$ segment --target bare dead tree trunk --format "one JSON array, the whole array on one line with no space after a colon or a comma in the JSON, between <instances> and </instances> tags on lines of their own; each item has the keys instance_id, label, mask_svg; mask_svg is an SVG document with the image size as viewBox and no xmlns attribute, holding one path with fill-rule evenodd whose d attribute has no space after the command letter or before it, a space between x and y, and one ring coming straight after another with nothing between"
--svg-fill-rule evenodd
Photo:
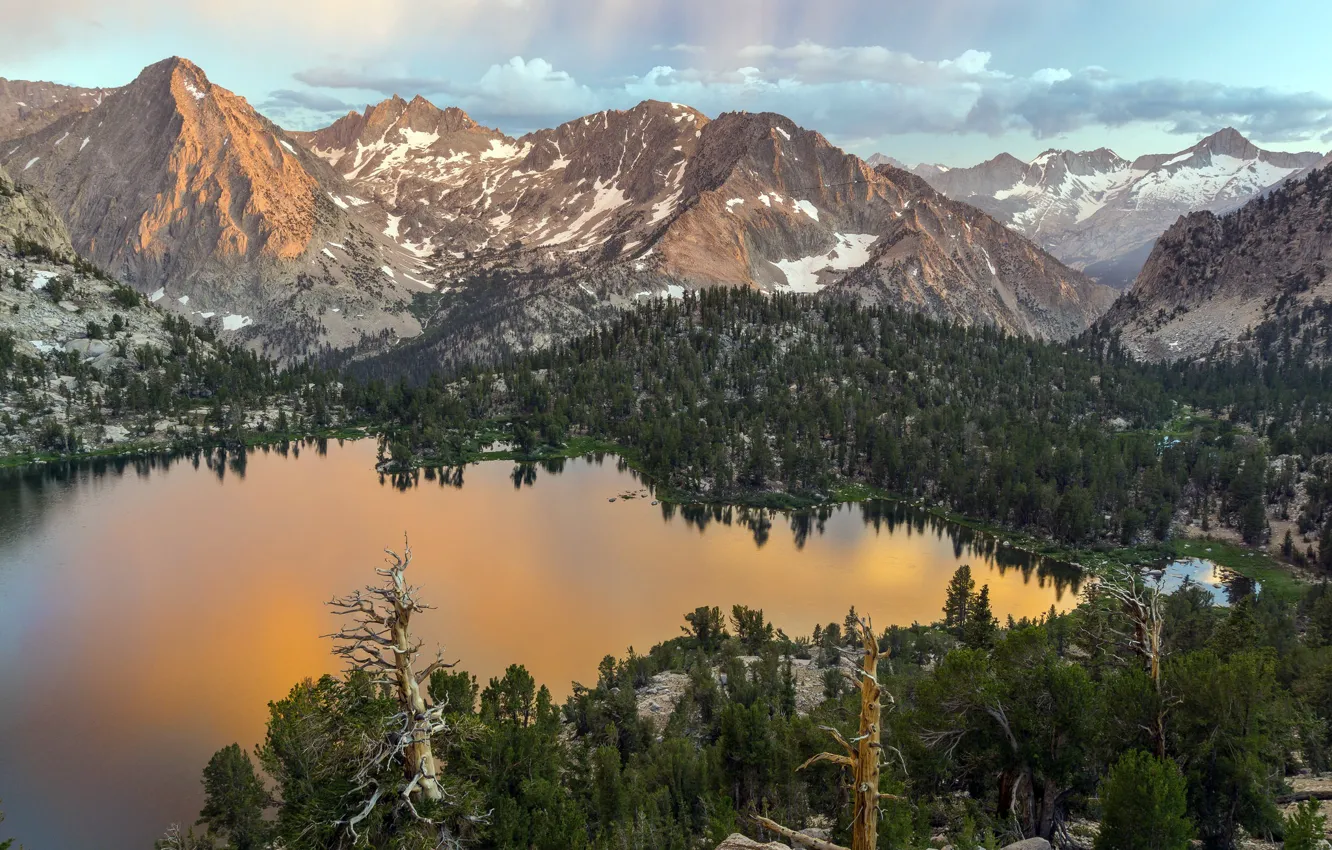
<instances>
[{"instance_id":1,"label":"bare dead tree trunk","mask_svg":"<svg viewBox=\"0 0 1332 850\"><path fill-rule=\"evenodd\" d=\"M878 643L868 619L860 619L858 625L864 654L857 675L861 699L858 733L853 742L849 742L835 729L824 727L846 752L842 754L824 752L812 757L797 769L803 769L817 762L828 762L849 768L852 772L854 800L851 850L876 850L879 802L882 798L899 799L896 795L886 795L879 792L882 746L881 735L882 689L876 678L879 654ZM762 826L812 850L847 850L837 845L797 832L764 817L755 816L754 821Z\"/></svg>"},{"instance_id":2,"label":"bare dead tree trunk","mask_svg":"<svg viewBox=\"0 0 1332 850\"><path fill-rule=\"evenodd\" d=\"M406 583L405 572L411 562L411 549L405 539L402 555L386 549L388 567L375 569L386 580L382 586L368 587L327 603L340 615L350 617L353 623L328 636L337 642L334 653L348 660L350 670L367 672L375 683L391 687L400 709L386 747L378 753L374 765L364 766L362 780L370 786L369 773L375 768L389 761L399 761L406 781L399 794L419 819L424 820L412 804L415 800L440 801L444 797L430 738L448 729L444 716L445 704L430 705L421 688L435 670L455 666L443 663L442 654L422 670L414 671L414 661L422 645L411 637L410 623L413 613L431 608L417 599L417 589ZM378 787L363 810L347 820L354 833L356 824L368 814L385 790Z\"/></svg>"},{"instance_id":3,"label":"bare dead tree trunk","mask_svg":"<svg viewBox=\"0 0 1332 850\"><path fill-rule=\"evenodd\" d=\"M876 850L877 844L881 741L881 688L877 680L878 642L867 622L862 620L859 624L864 652L861 671L861 706L857 750L852 767L855 786L852 850Z\"/></svg>"},{"instance_id":4,"label":"bare dead tree trunk","mask_svg":"<svg viewBox=\"0 0 1332 850\"><path fill-rule=\"evenodd\" d=\"M1128 640L1129 647L1144 659L1156 699L1155 715L1150 732L1158 759L1166 758L1166 740L1165 725L1167 708L1161 681L1161 668L1164 652L1162 641L1164 620L1160 608L1160 592L1157 586L1146 587L1132 572L1125 570L1123 574L1103 583L1105 591L1120 602L1133 630Z\"/></svg>"}]
</instances>

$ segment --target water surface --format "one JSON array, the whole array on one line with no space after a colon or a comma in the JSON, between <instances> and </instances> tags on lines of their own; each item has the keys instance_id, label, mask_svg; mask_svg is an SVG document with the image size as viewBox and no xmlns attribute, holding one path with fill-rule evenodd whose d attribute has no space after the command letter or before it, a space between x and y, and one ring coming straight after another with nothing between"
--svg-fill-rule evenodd
<instances>
[{"instance_id":1,"label":"water surface","mask_svg":"<svg viewBox=\"0 0 1332 850\"><path fill-rule=\"evenodd\" d=\"M683 613L703 604L757 606L789 634L808 634L816 623L840 622L851 603L882 625L938 620L946 583L959 563L971 563L999 615L1032 616L1076 602L1070 575L896 505L875 503L795 516L734 510L653 506L647 485L610 458L569 461L560 469L492 462L396 482L377 476L373 441L250 453L247 459L143 460L0 475L0 798L9 817L2 829L33 850L147 848L171 821L192 822L200 806L199 772L213 751L236 740L248 749L262 739L267 701L281 698L296 681L338 669L323 635L336 625L322 602L373 580L384 546L398 547L408 531L416 557L409 574L438 609L413 620L429 652L438 642L483 682L511 663L523 663L562 699L573 680L593 681L601 657L650 646L680 633Z\"/></svg>"}]
</instances>

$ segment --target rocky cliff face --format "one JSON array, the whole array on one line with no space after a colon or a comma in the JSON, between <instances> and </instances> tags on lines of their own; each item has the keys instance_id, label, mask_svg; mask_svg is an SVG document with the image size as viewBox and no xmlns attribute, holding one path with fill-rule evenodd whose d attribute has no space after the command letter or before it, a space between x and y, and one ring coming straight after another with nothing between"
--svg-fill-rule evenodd
<instances>
[{"instance_id":1,"label":"rocky cliff face","mask_svg":"<svg viewBox=\"0 0 1332 850\"><path fill-rule=\"evenodd\" d=\"M919 200L909 206L875 247L870 262L840 281L836 290L863 301L889 306L902 305L938 318L969 324L991 323L1014 333L1042 339L1063 340L1082 331L1109 307L1116 293L1069 268L1044 251L975 208L928 192L920 178L909 178L918 182Z\"/></svg>"},{"instance_id":2,"label":"rocky cliff face","mask_svg":"<svg viewBox=\"0 0 1332 850\"><path fill-rule=\"evenodd\" d=\"M1317 153L1293 154L1260 150L1234 129L1225 129L1175 154L1146 155L1129 162L1107 149L1083 152L1049 150L1027 164L1005 154L975 167L924 175L935 188L952 198L980 207L1017 231L1033 239L1068 264L1117 287L1131 283L1156 238L1181 215L1200 210L1223 211L1233 209L1312 165L1322 156Z\"/></svg>"},{"instance_id":3,"label":"rocky cliff face","mask_svg":"<svg viewBox=\"0 0 1332 850\"><path fill-rule=\"evenodd\" d=\"M1219 345L1228 351L1243 350L1248 332L1269 320L1285 318L1321 299L1332 299L1332 282L1327 274L1332 263L1332 170L1321 169L1298 181L1293 181L1225 216L1200 211L1182 218L1160 238L1131 290L1098 323L1099 329L1119 331L1125 344L1138 355L1150 359L1192 358L1209 352Z\"/></svg>"},{"instance_id":4,"label":"rocky cliff face","mask_svg":"<svg viewBox=\"0 0 1332 850\"><path fill-rule=\"evenodd\" d=\"M296 353L320 342L346 343L386 328L414 332L414 323L399 314L402 301L426 287L404 280L420 262L346 209L344 182L236 95L211 83L196 65L174 58L146 68L134 82L108 95L92 110L68 116L33 134L14 141L1 159L19 181L44 189L66 221L76 250L146 292L195 316L228 315L227 329L278 342L279 353Z\"/></svg>"},{"instance_id":5,"label":"rocky cliff face","mask_svg":"<svg viewBox=\"0 0 1332 850\"><path fill-rule=\"evenodd\" d=\"M17 185L2 167L0 167L0 244L11 249L22 247L29 251L36 247L56 257L68 257L74 254L69 236L63 222L47 200L38 193Z\"/></svg>"},{"instance_id":6,"label":"rocky cliff face","mask_svg":"<svg viewBox=\"0 0 1332 850\"><path fill-rule=\"evenodd\" d=\"M724 282L750 282L774 290L819 291L830 286L839 295L917 310L965 324L988 323L1040 338L1060 339L1077 332L1109 305L1110 293L1000 226L978 210L948 200L917 177L887 165L876 169L830 145L821 135L799 128L780 115L724 115L704 129L698 166L686 172L684 198L689 203L664 234L659 245L666 271L684 277L707 273Z\"/></svg>"},{"instance_id":7,"label":"rocky cliff face","mask_svg":"<svg viewBox=\"0 0 1332 850\"><path fill-rule=\"evenodd\" d=\"M111 90L70 87L48 82L25 81L0 78L0 142L30 134L68 115L85 112L97 106Z\"/></svg>"},{"instance_id":8,"label":"rocky cliff face","mask_svg":"<svg viewBox=\"0 0 1332 850\"><path fill-rule=\"evenodd\" d=\"M347 116L326 129L299 137L365 197L384 207L401 242L424 254L437 251L452 259L510 248L546 249L547 260L573 258L595 249L594 258L612 235L627 239L631 233L643 234L666 216L669 196L676 194L686 156L697 144L697 131L707 119L682 106L648 102L626 112L603 112L516 139L476 124L460 109L439 109L420 97L408 102L396 97Z\"/></svg>"}]
</instances>

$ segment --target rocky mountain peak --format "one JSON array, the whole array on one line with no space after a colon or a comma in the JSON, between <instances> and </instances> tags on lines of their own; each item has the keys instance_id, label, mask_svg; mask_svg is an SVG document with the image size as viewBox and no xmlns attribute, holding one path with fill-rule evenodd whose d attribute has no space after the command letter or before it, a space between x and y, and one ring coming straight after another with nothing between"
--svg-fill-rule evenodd
<instances>
[{"instance_id":1,"label":"rocky mountain peak","mask_svg":"<svg viewBox=\"0 0 1332 850\"><path fill-rule=\"evenodd\" d=\"M324 240L347 246L354 234L373 240L352 222L347 203L337 198L346 186L286 133L256 112L244 99L215 84L193 63L175 56L151 66L90 111L65 118L0 150L0 159L22 184L43 189L66 222L78 252L148 292L199 313L235 313L233 331L251 321L277 323L299 318L298 305L288 303L266 316L275 301L286 301L296 276L305 276L305 293L319 280L333 290L346 284L345 263L327 271L318 265ZM397 284L382 268L402 267L403 258L366 255L363 264L379 290L396 290Z\"/></svg>"},{"instance_id":2,"label":"rocky mountain peak","mask_svg":"<svg viewBox=\"0 0 1332 850\"><path fill-rule=\"evenodd\" d=\"M481 126L460 108L450 106L442 109L419 94L406 104L402 112L402 120L404 125L412 129L424 131L435 130L442 132L456 132L477 129Z\"/></svg>"},{"instance_id":3,"label":"rocky mountain peak","mask_svg":"<svg viewBox=\"0 0 1332 850\"><path fill-rule=\"evenodd\" d=\"M906 171L912 170L907 164L891 156L877 152L870 155L866 161L868 165L875 167L886 165Z\"/></svg>"},{"instance_id":4,"label":"rocky mountain peak","mask_svg":"<svg viewBox=\"0 0 1332 850\"><path fill-rule=\"evenodd\" d=\"M1228 126L1206 137L1193 146L1192 151L1207 151L1215 154L1231 156L1241 159L1253 159L1258 157L1259 149L1236 129Z\"/></svg>"}]
</instances>

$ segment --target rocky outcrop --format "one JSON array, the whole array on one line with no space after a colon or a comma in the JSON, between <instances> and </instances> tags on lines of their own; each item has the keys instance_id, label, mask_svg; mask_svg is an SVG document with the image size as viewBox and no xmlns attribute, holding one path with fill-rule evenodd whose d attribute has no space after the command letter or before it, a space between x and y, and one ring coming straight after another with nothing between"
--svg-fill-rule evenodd
<instances>
[{"instance_id":1,"label":"rocky outcrop","mask_svg":"<svg viewBox=\"0 0 1332 850\"><path fill-rule=\"evenodd\" d=\"M923 175L935 188L952 198L978 206L1015 230L1033 239L1065 262L1117 287L1128 286L1145 260L1153 242L1182 214L1203 210L1222 212L1236 207L1303 171L1320 159L1322 154L1273 152L1259 149L1234 129L1224 129L1177 153L1140 156L1131 162L1104 148L1081 152L1049 150L1026 164L1006 154L976 166Z\"/></svg>"},{"instance_id":2,"label":"rocky outcrop","mask_svg":"<svg viewBox=\"0 0 1332 850\"><path fill-rule=\"evenodd\" d=\"M1160 360L1197 357L1219 345L1225 350L1240 351L1247 333L1265 322L1289 316L1321 300L1332 298L1332 282L1329 278L1332 255L1332 169L1322 169L1255 200L1227 216L1202 211L1182 218L1160 238L1133 287L1098 324L1099 330L1118 332L1127 347L1141 357Z\"/></svg>"},{"instance_id":3,"label":"rocky outcrop","mask_svg":"<svg viewBox=\"0 0 1332 850\"><path fill-rule=\"evenodd\" d=\"M65 226L48 201L37 192L18 186L0 166L0 245L11 248L22 245L27 251L37 247L52 255L64 257L72 256L73 250Z\"/></svg>"}]
</instances>

